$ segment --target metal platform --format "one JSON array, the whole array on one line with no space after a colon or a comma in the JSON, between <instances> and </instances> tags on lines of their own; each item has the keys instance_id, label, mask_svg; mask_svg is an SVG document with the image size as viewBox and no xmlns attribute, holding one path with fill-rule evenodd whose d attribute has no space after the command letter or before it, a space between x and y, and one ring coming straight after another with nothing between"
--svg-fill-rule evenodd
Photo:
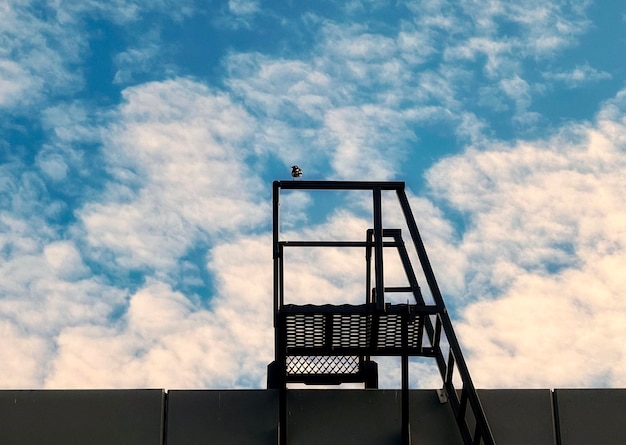
<instances>
[{"instance_id":1,"label":"metal platform","mask_svg":"<svg viewBox=\"0 0 626 445\"><path fill-rule=\"evenodd\" d=\"M402 378L402 444L407 445L411 442L409 407L409 357L432 357L436 362L442 378L441 398L449 403L464 443L492 445L494 441L478 396L473 385L420 236L402 182L276 181L273 186L274 313L275 339L275 361L268 366L268 387L279 389L279 445L288 444L287 419L287 384L302 383L309 385L322 385L361 382L367 388L378 388L378 368L373 356L397 356L401 358ZM279 216L280 190L296 190L363 190L372 192L372 228L366 230L365 240L337 240L329 233L329 240L281 240ZM302 248L363 248L365 256L365 300L363 304L305 305L285 304L285 249ZM395 192L432 301L428 305L423 296L400 229L385 227L383 222L382 191ZM398 287L384 286L384 264L385 252L392 249L403 267L406 285ZM391 304L387 297L395 293L410 294L413 300L404 304ZM453 382L455 376L462 382L458 389ZM448 346L447 355L442 351L442 343Z\"/></svg>"},{"instance_id":2,"label":"metal platform","mask_svg":"<svg viewBox=\"0 0 626 445\"><path fill-rule=\"evenodd\" d=\"M424 348L422 344L424 327L424 317L429 313L426 306L419 313L416 305L388 305L382 314L373 303L362 305L284 305L279 314L279 329L282 334L280 348L286 351L286 379L287 383L298 382L309 384L338 384L350 382L365 382L367 387L377 387L376 376L367 373L376 373L375 364L367 358L372 355L381 356L433 356L433 348Z\"/></svg>"}]
</instances>

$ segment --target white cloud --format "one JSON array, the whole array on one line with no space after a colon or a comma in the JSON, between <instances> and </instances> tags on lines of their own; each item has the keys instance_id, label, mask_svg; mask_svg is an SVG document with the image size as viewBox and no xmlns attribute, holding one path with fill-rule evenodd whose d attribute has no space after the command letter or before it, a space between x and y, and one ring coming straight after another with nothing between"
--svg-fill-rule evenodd
<instances>
[{"instance_id":1,"label":"white cloud","mask_svg":"<svg viewBox=\"0 0 626 445\"><path fill-rule=\"evenodd\" d=\"M85 19L99 20L104 19L121 26L132 24L147 11L165 11L177 21L189 15L193 9L188 1L178 2L174 8L168 0L145 1L141 0L117 0L104 3L92 0L59 2L41 2L14 0L6 0L1 7L0 34L3 44L0 50L0 108L9 108L20 113L30 109L35 103L39 107L48 100L69 95L84 87L83 71L80 65L89 50L89 30L85 25Z\"/></svg>"},{"instance_id":2,"label":"white cloud","mask_svg":"<svg viewBox=\"0 0 626 445\"><path fill-rule=\"evenodd\" d=\"M58 338L58 352L51 365L52 370L45 383L45 387L106 387L224 388L247 387L261 387L265 385L265 367L273 359L271 273L271 246L269 236L249 238L215 246L212 250L209 267L217 277L217 292L210 309L171 289L170 285L151 279L131 297L126 315L111 327L83 325L64 329Z\"/></svg>"},{"instance_id":3,"label":"white cloud","mask_svg":"<svg viewBox=\"0 0 626 445\"><path fill-rule=\"evenodd\" d=\"M351 29L343 27L327 26L324 30L326 37L325 43L326 47L326 54L331 55L335 57L353 61L360 60L368 62L384 62L397 52L396 43L394 39L383 35L368 33L365 27L355 27ZM362 67L369 71L372 65Z\"/></svg>"},{"instance_id":4,"label":"white cloud","mask_svg":"<svg viewBox=\"0 0 626 445\"><path fill-rule=\"evenodd\" d=\"M260 9L257 0L229 0L228 7L230 12L236 15L249 15L253 14L258 13Z\"/></svg>"},{"instance_id":5,"label":"white cloud","mask_svg":"<svg viewBox=\"0 0 626 445\"><path fill-rule=\"evenodd\" d=\"M9 1L4 4L0 26L0 35L3 41L3 49L0 53L0 77L3 79L0 84L0 107L9 108L31 105L45 94L47 89L52 89L57 93L72 90L81 85L81 79L69 69L86 45L73 33L73 29L64 27L54 20L47 21L33 12L26 2Z\"/></svg>"},{"instance_id":6,"label":"white cloud","mask_svg":"<svg viewBox=\"0 0 626 445\"><path fill-rule=\"evenodd\" d=\"M142 14L151 11L164 11L170 15L174 20L178 21L190 15L194 12L194 7L192 2L187 0L177 1L175 5L169 0L113 0L107 3L103 3L97 0L82 0L80 1L69 1L54 9L59 21L64 24L72 23L81 19L85 16L103 17L119 25L124 25L135 22L140 19Z\"/></svg>"},{"instance_id":7,"label":"white cloud","mask_svg":"<svg viewBox=\"0 0 626 445\"><path fill-rule=\"evenodd\" d=\"M91 274L84 264L79 251L73 243L66 241L59 241L48 244L44 248L43 253L48 265L55 274L60 278L69 281L76 281Z\"/></svg>"},{"instance_id":8,"label":"white cloud","mask_svg":"<svg viewBox=\"0 0 626 445\"><path fill-rule=\"evenodd\" d=\"M1 387L42 387L49 373L49 365L55 356L57 335L68 327L93 324L100 325L108 323L110 315L124 302L125 292L111 287L92 275L75 243L71 241L54 241L55 232L45 221L34 219L18 219L3 212L0 218L3 231L0 237L0 282L0 305L2 338L0 352L2 374L6 376Z\"/></svg>"},{"instance_id":9,"label":"white cloud","mask_svg":"<svg viewBox=\"0 0 626 445\"><path fill-rule=\"evenodd\" d=\"M89 168L75 145L96 142L103 133L102 158L112 177L103 194L88 193L88 202L77 212L78 222L63 231L44 220L52 204L44 179L20 163L2 165L0 226L0 275L2 279L0 307L3 318L2 371L15 376L4 383L12 387L123 387L136 386L203 387L262 386L265 365L259 366L258 358L244 363L231 353L233 345L247 338L247 327L256 325L258 318L217 317L195 298L172 290L172 282L178 284L178 261L188 248L195 248L197 243L253 229L269 218L269 190L261 189L259 179L245 164L245 158L252 153L251 135L256 122L225 95L188 80L181 79L125 90L126 103L108 117L108 127L97 128L80 102L46 109L43 123L54 145L45 145L35 159L35 165L48 181L66 181L69 168L82 173ZM128 268L155 269L154 275L167 281L151 278L136 292L110 286L108 280L128 273ZM94 275L89 267L113 269L116 260L125 267L113 272L113 276ZM254 358L256 353L242 347L242 353ZM255 381L237 379L244 374ZM271 340L266 347L271 354Z\"/></svg>"},{"instance_id":10,"label":"white cloud","mask_svg":"<svg viewBox=\"0 0 626 445\"><path fill-rule=\"evenodd\" d=\"M494 301L485 301L471 305L465 312L464 322L460 327L461 338L474 354L470 361L475 381L482 387L579 387L602 386L622 387L626 379L623 367L626 353L622 340L624 332L623 321L626 308L621 297L626 281L619 278L626 263L623 254L600 258L578 270L571 269L554 277L531 275L520 271L513 285L502 298Z\"/></svg>"},{"instance_id":11,"label":"white cloud","mask_svg":"<svg viewBox=\"0 0 626 445\"><path fill-rule=\"evenodd\" d=\"M412 65L415 65L423 63L427 61L429 56L433 55L436 50L434 46L434 39L427 30L418 30L413 27L407 27L398 34L397 41L398 50L403 58Z\"/></svg>"},{"instance_id":12,"label":"white cloud","mask_svg":"<svg viewBox=\"0 0 626 445\"><path fill-rule=\"evenodd\" d=\"M261 111L265 116L259 128L262 133L256 136L258 152L270 152L278 156L287 165L300 164L308 173L320 177L321 165L329 154L337 160L332 163L333 171L324 173L324 178L334 174L343 177L365 172L372 172L378 177L388 177L391 166L383 167L375 172L371 170L379 159L375 145L380 141L375 130L383 130L393 134L393 130L400 130L404 136L408 132L403 126L404 118L385 106L370 105L342 107L343 103L355 103L346 94L354 87L335 77L335 73L327 72L323 65L329 61L315 61L308 63L298 61L270 60L252 55L232 57L229 61L230 69L234 75L230 83L231 88L253 108ZM298 126L289 125L295 118L301 122ZM394 160L393 150L389 153L390 163ZM399 120L393 120L394 113ZM385 125L391 127L387 131Z\"/></svg>"},{"instance_id":13,"label":"white cloud","mask_svg":"<svg viewBox=\"0 0 626 445\"><path fill-rule=\"evenodd\" d=\"M545 79L563 83L570 88L575 88L587 83L596 82L603 80L607 80L612 78L611 74L607 72L595 69L587 63L586 64L577 66L572 71L550 72L546 72L542 74Z\"/></svg>"},{"instance_id":14,"label":"white cloud","mask_svg":"<svg viewBox=\"0 0 626 445\"><path fill-rule=\"evenodd\" d=\"M507 96L514 100L517 109L524 111L530 106L531 100L528 83L518 76L515 76L511 78L500 80L500 86Z\"/></svg>"},{"instance_id":15,"label":"white cloud","mask_svg":"<svg viewBox=\"0 0 626 445\"><path fill-rule=\"evenodd\" d=\"M430 11L452 9L453 33L448 34L442 40L440 51L447 65L465 67L473 72L482 67L484 76L478 89L480 93L479 102L500 112L507 111L506 100L513 100L515 104L513 122L523 128L537 127L543 118L535 111L528 111L535 94L542 94L545 86L531 82L532 73L526 71L525 62L530 60L541 65L552 59L559 51L575 45L579 37L589 29L590 24L585 15L588 3L564 4L553 2L471 2L467 1L455 8L449 3L440 3ZM427 15L428 19L420 18L420 23L436 32L437 21L431 23L432 16ZM459 95L459 86L453 90Z\"/></svg>"},{"instance_id":16,"label":"white cloud","mask_svg":"<svg viewBox=\"0 0 626 445\"><path fill-rule=\"evenodd\" d=\"M580 386L599 385L620 386L624 383L623 358L626 352L620 339L625 333L618 320L626 316L626 310L619 297L626 286L620 271L625 266L626 246L625 156L624 95L623 91L601 109L594 124L573 124L546 141L519 142L511 146L493 144L481 150L469 150L465 153L442 161L429 172L429 180L436 193L464 213L470 224L457 248L468 260L463 264L469 302L460 329L462 342L471 352L471 365L479 386Z\"/></svg>"},{"instance_id":17,"label":"white cloud","mask_svg":"<svg viewBox=\"0 0 626 445\"><path fill-rule=\"evenodd\" d=\"M257 153L269 152L278 157L287 165L297 163L317 177L358 178L365 177L382 179L391 177L400 167L399 163L409 148L408 144L415 139L415 125L431 121L459 122L458 111L459 106L454 85L462 81L463 73L453 69L413 72L413 64L434 50L419 48L415 43L417 29L391 37L372 33L362 26L341 27L332 23L323 23L322 40L313 50L313 56L307 60L273 59L256 54L234 54L227 59L229 74L228 86L259 117L261 133L256 136ZM325 160L331 158L330 172Z\"/></svg>"},{"instance_id":18,"label":"white cloud","mask_svg":"<svg viewBox=\"0 0 626 445\"><path fill-rule=\"evenodd\" d=\"M414 137L405 125L405 116L387 108L367 105L360 107L347 107L333 110L328 112L325 121L326 126L332 138L336 141L336 148L331 156L331 164L335 172L335 176L341 179L369 178L371 180L385 180L393 177L398 167L399 158L402 152L392 143L394 137L404 140ZM379 149L387 142L389 146L387 152Z\"/></svg>"},{"instance_id":19,"label":"white cloud","mask_svg":"<svg viewBox=\"0 0 626 445\"><path fill-rule=\"evenodd\" d=\"M0 106L5 107L10 107L20 102L23 97L32 91L40 89L41 87L40 81L28 75L23 68L13 61L5 60L0 60Z\"/></svg>"},{"instance_id":20,"label":"white cloud","mask_svg":"<svg viewBox=\"0 0 626 445\"><path fill-rule=\"evenodd\" d=\"M22 330L10 321L4 320L0 322L0 373L3 377L2 388L32 388L43 380L45 373L45 367L41 364L50 358L51 344L46 338L34 336Z\"/></svg>"},{"instance_id":21,"label":"white cloud","mask_svg":"<svg viewBox=\"0 0 626 445\"><path fill-rule=\"evenodd\" d=\"M66 241L49 244L42 255L21 255L2 264L0 268L4 292L11 295L0 300L2 343L0 351L1 371L7 375L2 387L89 388L147 387L185 388L264 387L265 367L273 357L271 323L271 250L269 236L256 239L252 238L217 246L212 250L211 271L217 275L217 293L209 311L206 305L172 289L170 285L151 278L125 302L125 291L110 288L98 279L83 280L69 272L84 273L84 267L74 246ZM123 316L109 317L123 307Z\"/></svg>"},{"instance_id":22,"label":"white cloud","mask_svg":"<svg viewBox=\"0 0 626 445\"><path fill-rule=\"evenodd\" d=\"M571 125L549 140L499 144L486 139L490 124L460 100L477 84L473 74L483 69L481 94L485 104L504 110L512 100L519 123L538 118L527 111L537 90L521 69L523 60L548 60L558 50L571 46L587 26L582 9L566 4L428 1L409 5L417 16L405 18L395 32L377 32L375 26L341 26L321 19L317 44L302 58L274 58L258 54L231 54L226 61L230 77L224 81L231 93L216 91L192 80L178 78L125 89L122 104L96 125L87 106L76 101L52 107L41 106L43 128L51 137L35 157L34 171L22 166L0 166L0 223L1 331L0 362L7 387L263 387L266 364L272 359L271 300L271 248L269 236L246 235L269 221L269 190L251 168L250 157L261 166L266 159L301 164L307 177L391 179L401 172L417 126L445 122L459 138L477 146L439 163L429 174L435 195L463 213L469 226L461 239L431 201L411 197L440 284L451 301L468 305L459 331L470 352L472 370L481 386L581 385L590 381L623 387L624 349L615 338L622 338L624 247L624 92L602 109L595 124ZM0 107L45 103L48 92L64 94L83 87L78 66L87 48L81 20L88 15L128 26L147 8L171 9L170 2L117 1L111 4L71 2L47 11L48 20L37 19L22 3L9 2L0 29L8 44L0 53ZM290 265L299 277L286 288L296 300L361 301L364 294L362 254L334 250L294 253ZM61 183L77 172L83 177L94 174L76 145L102 142L102 161L110 176L103 193L84 192L75 224L62 231L45 221L63 204L51 198L45 186ZM214 278L215 293L208 303L176 289L196 265L182 258L200 243L210 252L206 272ZM352 237L369 226L354 201L345 210L311 226L308 235L330 233ZM149 70L158 50L150 38L117 56L118 82L131 82L137 72ZM96 269L116 267L120 274L137 268L147 275L135 291L112 286ZM567 82L600 80L608 75L587 66L546 75L549 80ZM230 12L242 23L260 11L258 2L231 1ZM287 230L308 222L301 213L312 202L297 199ZM508 38L497 34L506 23L512 25ZM170 11L182 18L190 10L186 6ZM195 275L187 283L201 283Z\"/></svg>"},{"instance_id":23,"label":"white cloud","mask_svg":"<svg viewBox=\"0 0 626 445\"><path fill-rule=\"evenodd\" d=\"M78 212L85 231L86 251L92 261L115 261L124 268L152 269L155 276L131 296L127 305L118 300L103 299L102 307L90 306L91 313L84 312L79 302L72 303L73 286L87 292L86 283L92 283L91 293L106 292L106 286L96 280L83 280L87 271L76 248L67 242L50 243L44 248L45 266L62 281L28 275L25 265L34 263L37 257L25 257L12 269L24 274L19 283L41 283L47 294L60 297L44 302L47 329L54 340L54 354L37 364L48 371L34 370L38 380L32 386L59 387L126 387L130 386L205 387L262 386L264 367L255 359L244 365L232 351L233 345L240 344L241 356L255 356L246 346L250 341L247 328L259 324L257 312L251 312L240 320L228 305L215 303L214 311L209 311L199 301L172 290L171 285L178 277L169 276L187 250L208 236L215 242L223 235L251 229L270 216L269 207L258 196L263 194L259 181L244 163L255 122L243 109L233 104L228 97L189 80L178 79L125 90L126 101L114 115L106 134L103 155L113 179L101 202L89 202ZM81 134L74 121L50 123L56 129L67 128L65 140ZM14 313L24 305L4 303L3 314ZM240 375L255 376L253 382L243 383L236 381ZM124 316L111 324L109 319L122 308ZM271 341L267 345L266 362L270 360ZM101 254L102 247L113 253L113 257ZM268 312L264 329L271 328ZM235 255L237 264L242 265L242 258ZM253 251L243 250L243 254L254 255ZM64 307L63 315L57 308Z\"/></svg>"},{"instance_id":24,"label":"white cloud","mask_svg":"<svg viewBox=\"0 0 626 445\"><path fill-rule=\"evenodd\" d=\"M53 335L63 326L85 323L104 323L114 308L123 302L124 292L107 286L96 279L92 279L75 246L66 242L57 242L47 245L42 253L23 254L13 253L11 257L2 262L0 269L5 297L0 301L1 311L6 318L12 320L25 331L35 334L48 334Z\"/></svg>"},{"instance_id":25,"label":"white cloud","mask_svg":"<svg viewBox=\"0 0 626 445\"><path fill-rule=\"evenodd\" d=\"M535 95L543 93L542 85L531 83L523 69L523 61L546 61L557 51L572 45L588 26L584 16L585 8L565 5L545 5L541 2L517 5L494 2L421 2L407 5L416 16L401 20L398 33L375 31L375 26L338 23L318 17L313 25L320 37L307 58L277 59L255 54L233 54L227 58L229 88L259 115L263 134L256 138L266 150L275 154L288 165L298 162L318 176L327 168L323 159L330 155L332 171L326 177L358 177L389 178L397 172L402 158L422 125L436 121L453 125L458 139L478 143L490 129L489 120L468 110L467 96L474 88L480 92L479 103L512 113L511 121L518 130L534 129L542 122L542 116L530 108ZM484 71L481 79L475 78L476 66ZM434 64L420 71L420 65L428 62ZM444 15L454 24L444 23L441 19ZM537 44L540 39L551 44Z\"/></svg>"},{"instance_id":26,"label":"white cloud","mask_svg":"<svg viewBox=\"0 0 626 445\"><path fill-rule=\"evenodd\" d=\"M114 59L117 69L113 79L113 83L118 84L128 84L132 82L138 74L145 74L151 70L161 69L164 67L157 67L155 58L159 53L159 46L155 43L150 42L136 48L131 48L116 55ZM153 40L156 37L152 36Z\"/></svg>"},{"instance_id":27,"label":"white cloud","mask_svg":"<svg viewBox=\"0 0 626 445\"><path fill-rule=\"evenodd\" d=\"M255 122L242 108L232 103L228 96L213 92L200 84L188 80L178 79L129 89L124 92L125 101L111 126L104 149L109 168L118 183L132 191L113 185L103 203L88 203L80 212L91 246L108 248L116 253L116 259L121 266L134 268L153 267L162 270L172 266L198 238L250 229L268 217L263 202L259 179L244 162Z\"/></svg>"},{"instance_id":28,"label":"white cloud","mask_svg":"<svg viewBox=\"0 0 626 445\"><path fill-rule=\"evenodd\" d=\"M451 62L461 60L474 60L480 55L486 56L485 73L488 77L496 78L517 70L517 62L515 58L509 56L514 50L512 41L505 39L486 37L471 37L466 41L460 42L456 45L447 47L444 52L444 58Z\"/></svg>"}]
</instances>

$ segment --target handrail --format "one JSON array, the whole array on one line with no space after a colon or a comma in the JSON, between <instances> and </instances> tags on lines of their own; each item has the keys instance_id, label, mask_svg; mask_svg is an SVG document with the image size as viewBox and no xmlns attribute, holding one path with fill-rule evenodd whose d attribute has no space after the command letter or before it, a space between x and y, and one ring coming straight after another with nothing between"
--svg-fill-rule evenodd
<instances>
[{"instance_id":1,"label":"handrail","mask_svg":"<svg viewBox=\"0 0 626 445\"><path fill-rule=\"evenodd\" d=\"M274 270L274 327L279 330L279 312L296 313L305 306L284 305L284 277L283 252L285 248L302 247L317 247L366 248L366 306L370 309L361 309L383 314L396 311L384 300L385 293L402 292L412 293L415 299L413 310L420 314L420 327L426 334L422 339L428 339L430 345L423 348L423 355L435 358L449 402L465 444L477 444L494 445L495 441L473 383L424 246L406 195L404 182L360 181L273 181L273 248ZM372 190L373 210L373 229L368 229L365 241L326 240L281 240L279 232L279 201L281 190ZM383 229L382 191L395 191L414 247L434 303L427 305L422 295L399 229ZM384 286L383 251L389 247L397 247L409 286ZM408 359L409 351L402 352L403 422L403 437L406 445L410 442L408 419ZM280 400L280 444L284 445L286 440L286 383L281 385ZM276 335L276 364L286 360L286 343ZM343 307L332 306L334 313L355 313L362 310L353 305ZM462 383L459 396L453 381L456 369ZM467 416L468 411L472 413L475 428L471 433ZM449 346L447 357L442 351L442 335ZM345 349L358 355L359 348ZM373 255L374 275L370 273ZM403 326L403 340L408 335ZM324 306L309 305L320 309Z\"/></svg>"}]
</instances>

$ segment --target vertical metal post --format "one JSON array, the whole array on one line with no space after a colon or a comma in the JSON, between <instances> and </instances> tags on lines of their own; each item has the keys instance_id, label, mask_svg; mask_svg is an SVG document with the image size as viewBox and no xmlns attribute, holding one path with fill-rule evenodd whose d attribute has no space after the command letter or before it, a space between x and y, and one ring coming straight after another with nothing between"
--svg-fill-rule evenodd
<instances>
[{"instance_id":1,"label":"vertical metal post","mask_svg":"<svg viewBox=\"0 0 626 445\"><path fill-rule=\"evenodd\" d=\"M365 293L366 291L365 300L366 303L372 303L371 282L371 257L372 249L373 233L372 229L368 229L366 233L366 250L365 254L366 262L366 280Z\"/></svg>"},{"instance_id":2,"label":"vertical metal post","mask_svg":"<svg viewBox=\"0 0 626 445\"><path fill-rule=\"evenodd\" d=\"M401 356L402 377L402 441L403 445L410 445L411 443L410 423L409 396L409 364L408 355L407 354Z\"/></svg>"},{"instance_id":3,"label":"vertical metal post","mask_svg":"<svg viewBox=\"0 0 626 445\"><path fill-rule=\"evenodd\" d=\"M279 209L280 181L273 181L273 273L274 315L275 341L275 363L278 369L279 393L279 404L278 441L278 445L286 445L287 441L287 406L286 367L285 345L279 334L283 331L279 314L280 307L282 306L283 300L282 289L283 291L283 253L279 242L280 214Z\"/></svg>"},{"instance_id":4,"label":"vertical metal post","mask_svg":"<svg viewBox=\"0 0 626 445\"><path fill-rule=\"evenodd\" d=\"M410 428L410 413L409 390L409 358L407 353L405 353L401 356L402 390L402 435L403 445L410 445L411 441ZM402 348L406 350L409 346L408 341L408 327L410 315L410 310L407 304L407 311L400 316L402 321L401 328L401 340Z\"/></svg>"},{"instance_id":5,"label":"vertical metal post","mask_svg":"<svg viewBox=\"0 0 626 445\"><path fill-rule=\"evenodd\" d=\"M278 291L278 300L277 305L279 310L283 308L284 302L284 250L283 245L279 243L278 249L279 253L278 262L278 271L279 275L278 282L279 286Z\"/></svg>"},{"instance_id":6,"label":"vertical metal post","mask_svg":"<svg viewBox=\"0 0 626 445\"><path fill-rule=\"evenodd\" d=\"M287 445L287 421L288 423L287 414L287 389L285 384L280 387L279 392L279 411L278 434L278 445Z\"/></svg>"},{"instance_id":7,"label":"vertical metal post","mask_svg":"<svg viewBox=\"0 0 626 445\"><path fill-rule=\"evenodd\" d=\"M382 218L382 206L381 187L373 187L373 205L374 239L375 275L375 288L377 309L383 311L385 307L384 294L383 252L383 241Z\"/></svg>"},{"instance_id":8,"label":"vertical metal post","mask_svg":"<svg viewBox=\"0 0 626 445\"><path fill-rule=\"evenodd\" d=\"M273 200L272 198L273 205L273 273L274 315L273 323L275 328L276 328L278 320L277 321L279 306L279 297L280 281L282 281L282 276L279 263L280 254L279 247L279 229L280 225L279 220L279 205L280 183L277 181L273 181ZM275 346L278 347L277 338L275 340Z\"/></svg>"}]
</instances>

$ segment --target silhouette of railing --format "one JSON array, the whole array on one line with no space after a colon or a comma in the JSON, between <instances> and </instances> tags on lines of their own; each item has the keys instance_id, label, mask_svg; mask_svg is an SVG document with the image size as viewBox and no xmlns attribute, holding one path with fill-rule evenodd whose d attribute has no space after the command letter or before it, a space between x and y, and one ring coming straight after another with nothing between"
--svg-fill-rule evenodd
<instances>
[{"instance_id":1,"label":"silhouette of railing","mask_svg":"<svg viewBox=\"0 0 626 445\"><path fill-rule=\"evenodd\" d=\"M492 445L494 440L467 367L410 207L403 182L303 181L274 181L273 189L274 326L275 330L275 361L268 366L268 387L279 389L279 445L287 445L287 384L304 383L310 385L328 385L359 382L370 388L378 388L378 367L372 356L397 356L401 358L402 390L402 444L407 445L411 442L409 407L409 357L431 357L436 361L442 380L442 389L437 392L441 401L449 403L465 443ZM368 190L372 192L373 210L373 228L366 230L365 241L326 241L284 240L280 238L279 207L280 190ZM299 247L363 248L365 252L366 278L366 294L364 304L314 305L285 304L284 275L284 250ZM434 302L427 304L422 294L399 228L383 228L382 191L395 191L424 277ZM401 261L408 286L387 288L384 283L384 250L394 247ZM413 302L393 304L385 300L385 295L405 292L413 296ZM462 385L458 388L454 385L455 380Z\"/></svg>"}]
</instances>

